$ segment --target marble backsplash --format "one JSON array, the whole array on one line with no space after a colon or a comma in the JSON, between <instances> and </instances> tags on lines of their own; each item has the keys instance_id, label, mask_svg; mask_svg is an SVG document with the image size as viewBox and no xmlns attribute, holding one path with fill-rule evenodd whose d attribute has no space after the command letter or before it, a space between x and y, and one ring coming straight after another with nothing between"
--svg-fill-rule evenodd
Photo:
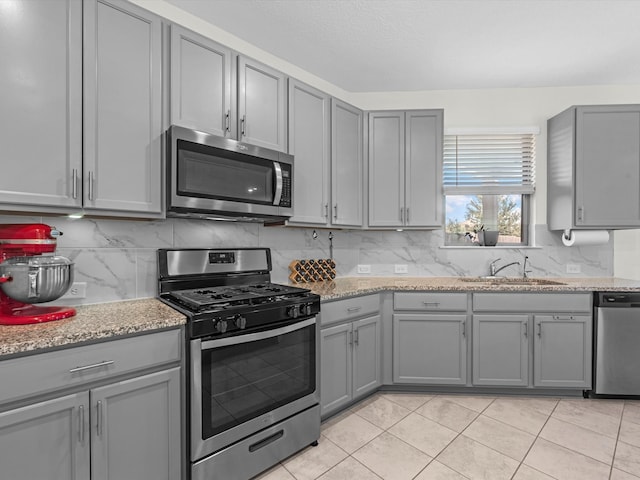
<instances>
[{"instance_id":1,"label":"marble backsplash","mask_svg":"<svg viewBox=\"0 0 640 480\"><path fill-rule=\"evenodd\" d=\"M177 219L150 221L93 219L70 219L63 217L0 216L0 223L17 223L40 222L55 226L65 234L59 239L57 253L75 261L75 282L87 282L87 294L85 299L58 298L56 304L88 304L156 296L157 285L156 250L160 248L184 248L271 247L273 266L272 281L287 283L289 263L294 259L330 257L329 230L316 228L317 238L313 236L313 229L286 227L265 227L259 224ZM407 264L409 276L440 276L487 275L490 261L500 258L500 265L518 260L522 265L509 267L501 273L510 276L521 275L524 256L528 255L530 276L571 276L566 273L566 264L580 265L581 273L574 276L604 277L613 275L613 239L606 246L564 247L558 234L549 232L543 224L535 228L536 248L444 247L443 231L379 231L333 230L333 252L339 276L357 276L357 264L371 265L371 276L394 276L394 264Z\"/></svg>"}]
</instances>

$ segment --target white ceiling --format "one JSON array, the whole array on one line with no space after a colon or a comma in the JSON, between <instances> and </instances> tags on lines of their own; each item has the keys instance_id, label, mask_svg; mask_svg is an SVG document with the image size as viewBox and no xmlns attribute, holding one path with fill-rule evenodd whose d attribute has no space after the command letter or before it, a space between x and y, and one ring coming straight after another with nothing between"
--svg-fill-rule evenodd
<instances>
[{"instance_id":1,"label":"white ceiling","mask_svg":"<svg viewBox=\"0 0 640 480\"><path fill-rule=\"evenodd\" d=\"M202 19L347 91L356 92L594 85L623 84L640 84L640 0L165 0Z\"/></svg>"}]
</instances>

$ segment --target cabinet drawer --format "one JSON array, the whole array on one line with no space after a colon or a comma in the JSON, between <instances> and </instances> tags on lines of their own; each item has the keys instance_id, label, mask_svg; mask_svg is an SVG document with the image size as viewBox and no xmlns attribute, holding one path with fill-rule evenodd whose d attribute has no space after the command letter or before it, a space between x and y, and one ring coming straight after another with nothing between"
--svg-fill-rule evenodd
<instances>
[{"instance_id":1,"label":"cabinet drawer","mask_svg":"<svg viewBox=\"0 0 640 480\"><path fill-rule=\"evenodd\" d=\"M367 315L379 312L380 308L380 298L378 294L374 294L326 303L321 304L321 325L325 325L348 319L361 317Z\"/></svg>"},{"instance_id":2,"label":"cabinet drawer","mask_svg":"<svg viewBox=\"0 0 640 480\"><path fill-rule=\"evenodd\" d=\"M550 293L478 293L473 295L473 308L474 312L484 311L535 312L590 312L592 308L591 293L576 294Z\"/></svg>"},{"instance_id":3,"label":"cabinet drawer","mask_svg":"<svg viewBox=\"0 0 640 480\"><path fill-rule=\"evenodd\" d=\"M11 400L17 400L33 395L68 388L73 386L164 364L179 361L181 357L181 329L167 331L61 350L2 361L0 363L0 403Z\"/></svg>"},{"instance_id":4,"label":"cabinet drawer","mask_svg":"<svg viewBox=\"0 0 640 480\"><path fill-rule=\"evenodd\" d=\"M404 310L425 311L467 311L467 293L449 293L427 292L396 292L394 295L394 311Z\"/></svg>"}]
</instances>

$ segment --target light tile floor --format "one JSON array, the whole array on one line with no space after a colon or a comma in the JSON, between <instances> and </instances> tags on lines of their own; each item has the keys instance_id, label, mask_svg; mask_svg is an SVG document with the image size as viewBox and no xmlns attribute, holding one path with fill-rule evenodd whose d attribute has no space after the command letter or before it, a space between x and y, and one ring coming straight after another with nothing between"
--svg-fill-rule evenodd
<instances>
[{"instance_id":1,"label":"light tile floor","mask_svg":"<svg viewBox=\"0 0 640 480\"><path fill-rule=\"evenodd\" d=\"M319 446L306 448L257 478L261 480L410 480L508 479L521 480L575 479L584 480L640 480L640 401L566 398L468 396L388 393L378 393L323 423Z\"/></svg>"}]
</instances>

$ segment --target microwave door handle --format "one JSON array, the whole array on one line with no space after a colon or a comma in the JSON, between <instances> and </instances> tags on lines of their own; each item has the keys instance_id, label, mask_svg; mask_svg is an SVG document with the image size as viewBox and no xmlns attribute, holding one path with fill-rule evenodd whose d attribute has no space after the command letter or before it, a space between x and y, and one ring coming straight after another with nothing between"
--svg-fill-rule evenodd
<instances>
[{"instance_id":1,"label":"microwave door handle","mask_svg":"<svg viewBox=\"0 0 640 480\"><path fill-rule=\"evenodd\" d=\"M273 162L275 173L275 188L273 205L279 206L282 194L283 181L282 170L281 166L279 162Z\"/></svg>"}]
</instances>

